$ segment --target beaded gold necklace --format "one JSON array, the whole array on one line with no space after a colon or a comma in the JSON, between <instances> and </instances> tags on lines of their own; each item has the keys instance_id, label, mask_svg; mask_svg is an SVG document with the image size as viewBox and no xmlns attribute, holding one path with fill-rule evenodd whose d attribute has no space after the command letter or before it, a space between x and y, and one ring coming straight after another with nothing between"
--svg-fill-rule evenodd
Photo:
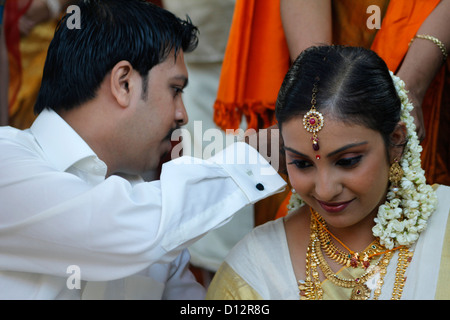
<instances>
[{"instance_id":1,"label":"beaded gold necklace","mask_svg":"<svg viewBox=\"0 0 450 320\"><path fill-rule=\"evenodd\" d=\"M376 238L363 252L356 252L350 249L330 232L326 226L325 220L316 212L311 207L311 214L312 216L320 227L318 234L322 250L333 260L347 267L351 266L354 268L361 266L367 269L370 265L370 260L374 257L381 255L384 249ZM343 247L347 249L348 253L344 252L336 247L336 245L332 242L331 237L340 243Z\"/></svg>"},{"instance_id":2,"label":"beaded gold necklace","mask_svg":"<svg viewBox=\"0 0 450 320\"><path fill-rule=\"evenodd\" d=\"M323 298L323 292L319 276L319 268L327 279L331 281L335 285L346 288L352 288L351 300L364 300L369 298L372 291L364 284L376 274L379 273L379 277L376 283L376 287L373 298L377 300L381 292L381 288L384 283L384 277L386 270L395 250L399 250L399 256L392 299L400 299L406 279L404 275L409 264L412 258L413 253L403 246L389 250L385 250L376 240L365 250L361 253L355 253L349 249L326 228L325 221L311 207L310 242L307 249L306 260L306 276L305 281L299 281L300 298L314 300ZM358 267L357 263L366 270L362 275L354 279L345 279L340 277L332 271L324 257L322 251L324 251L330 258L339 263L347 266ZM330 235L342 244L351 254L347 254L337 249L329 237ZM371 265L370 260L375 258L375 256L378 260ZM358 256L365 256L362 260L355 261Z\"/></svg>"}]
</instances>

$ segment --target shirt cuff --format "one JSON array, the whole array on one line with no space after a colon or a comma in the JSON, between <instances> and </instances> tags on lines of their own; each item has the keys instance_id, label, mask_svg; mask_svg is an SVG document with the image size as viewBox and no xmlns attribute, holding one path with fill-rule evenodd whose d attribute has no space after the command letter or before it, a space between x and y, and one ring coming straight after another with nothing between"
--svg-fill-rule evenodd
<instances>
[{"instance_id":1,"label":"shirt cuff","mask_svg":"<svg viewBox=\"0 0 450 320\"><path fill-rule=\"evenodd\" d=\"M254 203L276 193L283 191L286 185L285 181L258 151L246 143L242 142L238 142L231 145L226 148L207 160L221 166L231 177L244 193L247 197L250 203Z\"/></svg>"}]
</instances>

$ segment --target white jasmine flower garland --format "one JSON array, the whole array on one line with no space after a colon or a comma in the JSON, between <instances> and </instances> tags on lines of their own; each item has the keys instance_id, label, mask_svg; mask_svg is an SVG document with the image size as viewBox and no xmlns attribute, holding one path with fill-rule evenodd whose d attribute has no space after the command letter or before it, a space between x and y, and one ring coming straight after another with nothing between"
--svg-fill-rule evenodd
<instances>
[{"instance_id":1,"label":"white jasmine flower garland","mask_svg":"<svg viewBox=\"0 0 450 320\"><path fill-rule=\"evenodd\" d=\"M421 160L420 160L422 148L419 143L413 118L410 113L413 107L408 98L404 82L390 71L397 92L401 102L401 120L406 124L408 139L400 164L404 172L404 175L400 183L401 188L396 193L390 188L387 194L387 199L386 203L380 206L375 220L376 224L372 229L374 236L380 238L380 244L384 245L388 250L401 245L410 246L418 239L419 235L426 227L428 219L435 209L437 202L437 197L435 192L431 186L426 184L425 173L421 166Z\"/></svg>"},{"instance_id":2,"label":"white jasmine flower garland","mask_svg":"<svg viewBox=\"0 0 450 320\"><path fill-rule=\"evenodd\" d=\"M419 235L426 227L428 219L435 209L437 202L437 197L435 192L431 186L426 184L425 173L421 166L421 162L420 157L422 149L419 143L413 118L410 113L413 107L408 99L404 83L401 79L390 72L397 92L401 102L401 120L405 123L407 130L407 141L400 164L404 172L404 175L400 183L401 188L395 193L390 186L387 195L387 201L379 207L378 213L375 219L376 224L372 229L374 236L380 238L380 244L384 246L388 249L403 245L408 246L412 245L418 239ZM305 203L294 190L287 208L289 213L294 211Z\"/></svg>"}]
</instances>

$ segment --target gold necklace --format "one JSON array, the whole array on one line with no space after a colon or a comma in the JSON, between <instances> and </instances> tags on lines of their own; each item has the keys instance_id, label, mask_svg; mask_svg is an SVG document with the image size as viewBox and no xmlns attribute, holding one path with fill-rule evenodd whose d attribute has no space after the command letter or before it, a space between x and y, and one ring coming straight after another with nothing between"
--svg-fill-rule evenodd
<instances>
[{"instance_id":1,"label":"gold necklace","mask_svg":"<svg viewBox=\"0 0 450 320\"><path fill-rule=\"evenodd\" d=\"M312 259L313 251L315 250L315 246L311 245L311 243L315 243L317 235L312 225L313 221L311 219L310 236L310 244L307 248L306 259L306 274L305 281L299 281L300 299L303 300L322 300L323 295L323 291L321 287L318 270L316 268L317 264Z\"/></svg>"},{"instance_id":2,"label":"gold necklace","mask_svg":"<svg viewBox=\"0 0 450 320\"><path fill-rule=\"evenodd\" d=\"M354 279L345 279L341 278L333 272L327 263L322 253L321 247L321 243L319 235L321 229L318 226L317 220L311 218L311 233L310 244L307 251L306 271L307 275L305 283L299 283L299 290L305 294L300 299L322 299L323 295L323 291L320 284L318 269L322 271L326 278L336 285L346 288L352 288L352 299L367 299L370 295L370 291L364 283L376 273L380 261L385 261L384 259L380 259L375 266L366 269L364 274ZM382 263L381 268L384 266Z\"/></svg>"},{"instance_id":3,"label":"gold necklace","mask_svg":"<svg viewBox=\"0 0 450 320\"><path fill-rule=\"evenodd\" d=\"M320 227L318 233L322 249L331 259L344 266L356 268L360 266L366 269L370 266L370 259L380 254L383 250L383 248L380 244L378 239L376 239L362 252L356 252L351 250L331 233L326 226L325 220L316 212L311 208L310 208L312 216L316 221ZM332 236L350 252L346 253L336 247L331 238Z\"/></svg>"},{"instance_id":4,"label":"gold necklace","mask_svg":"<svg viewBox=\"0 0 450 320\"><path fill-rule=\"evenodd\" d=\"M384 270L389 262L389 260L383 259L379 259L376 264L369 268L366 268L365 272L360 276L354 279L349 279L341 278L336 274L332 271L330 267L324 258L322 254L319 241L315 243L316 248L314 252L316 255L314 258L317 263L325 276L329 280L336 285L341 287L348 288L353 288L352 293L351 300L367 300L370 296L370 289L364 284L380 270Z\"/></svg>"},{"instance_id":5,"label":"gold necklace","mask_svg":"<svg viewBox=\"0 0 450 320\"><path fill-rule=\"evenodd\" d=\"M368 267L363 275L354 279L342 279L332 271L323 256L321 247L322 245L319 235L321 230L319 227L320 223L312 214L310 226L310 241L306 255L306 281L299 281L300 298L303 300L314 300L323 298L323 290L320 283L318 268L320 268L326 277L334 284L346 288L353 288L351 296L351 300L356 300L369 299L371 290L364 284L379 271L380 275L377 281L377 286L374 292L374 299L378 299L383 285L387 267L393 255L394 250L399 249L399 256L392 299L400 299L406 279L404 275L413 255L406 247L401 247L379 253L373 254L373 256L384 254L375 265Z\"/></svg>"},{"instance_id":6,"label":"gold necklace","mask_svg":"<svg viewBox=\"0 0 450 320\"><path fill-rule=\"evenodd\" d=\"M415 252L409 250L406 246L399 249L399 254L397 266L396 270L396 274L393 291L391 300L400 300L406 280L405 274ZM379 291L375 290L374 299L378 299L380 292L381 294L381 289L382 283L379 287L380 289Z\"/></svg>"}]
</instances>

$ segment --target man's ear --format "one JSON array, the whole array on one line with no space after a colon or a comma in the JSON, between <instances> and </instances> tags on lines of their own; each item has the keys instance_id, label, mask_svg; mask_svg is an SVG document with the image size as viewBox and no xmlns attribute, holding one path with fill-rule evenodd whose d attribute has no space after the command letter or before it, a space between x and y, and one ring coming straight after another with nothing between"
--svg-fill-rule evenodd
<instances>
[{"instance_id":1,"label":"man's ear","mask_svg":"<svg viewBox=\"0 0 450 320\"><path fill-rule=\"evenodd\" d=\"M111 92L120 106L126 108L130 103L131 98L132 80L132 74L134 69L128 61L120 61L112 68L110 80L111 82Z\"/></svg>"},{"instance_id":2,"label":"man's ear","mask_svg":"<svg viewBox=\"0 0 450 320\"><path fill-rule=\"evenodd\" d=\"M404 122L400 121L396 126L396 127L390 137L391 138L390 143L391 141L390 154L390 163L392 164L396 159L400 160L403 154L405 146L407 142L407 130L406 126Z\"/></svg>"}]
</instances>

